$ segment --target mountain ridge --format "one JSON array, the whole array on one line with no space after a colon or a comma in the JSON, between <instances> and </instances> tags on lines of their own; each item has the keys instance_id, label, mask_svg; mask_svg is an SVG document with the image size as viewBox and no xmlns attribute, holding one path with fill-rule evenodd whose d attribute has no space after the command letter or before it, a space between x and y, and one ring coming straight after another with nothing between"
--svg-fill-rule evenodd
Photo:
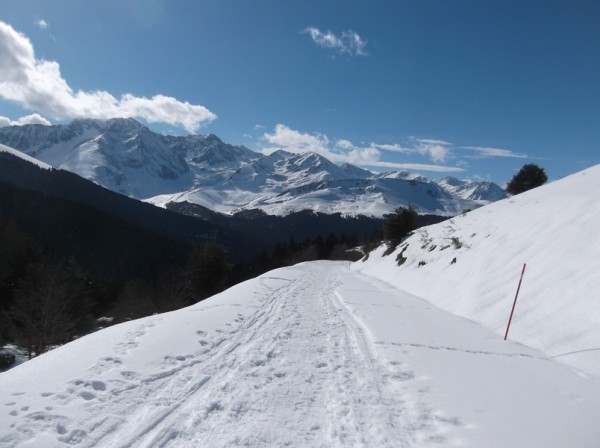
<instances>
[{"instance_id":1,"label":"mountain ridge","mask_svg":"<svg viewBox=\"0 0 600 448\"><path fill-rule=\"evenodd\" d=\"M114 119L106 120L78 119L69 124L52 126L36 125L11 126L0 129L0 142L53 166L71 171L114 191L164 207L169 203L184 201L201 205L218 212L230 214L243 210L260 209L268 214L282 216L307 209L327 213L339 213L350 216L363 215L381 217L399 206L413 206L420 214L454 215L506 197L506 193L492 182L436 181L407 172L373 173L347 163L340 167L318 153L295 154L281 150L262 155L243 146L226 144L214 134L179 136L157 134L134 119Z\"/></svg>"}]
</instances>

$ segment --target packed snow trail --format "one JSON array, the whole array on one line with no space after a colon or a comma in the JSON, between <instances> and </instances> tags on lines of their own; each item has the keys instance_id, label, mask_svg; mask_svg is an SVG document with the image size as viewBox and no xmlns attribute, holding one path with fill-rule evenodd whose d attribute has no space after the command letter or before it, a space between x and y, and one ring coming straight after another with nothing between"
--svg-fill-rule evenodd
<instances>
[{"instance_id":1,"label":"packed snow trail","mask_svg":"<svg viewBox=\"0 0 600 448\"><path fill-rule=\"evenodd\" d=\"M366 446L381 447L476 446L495 447L598 447L599 441L600 385L531 349L505 341L474 323L438 310L426 302L372 278L349 271L346 263L315 262L273 271L187 309L143 319L103 330L0 374L0 447L200 447L265 446L338 447Z\"/></svg>"}]
</instances>

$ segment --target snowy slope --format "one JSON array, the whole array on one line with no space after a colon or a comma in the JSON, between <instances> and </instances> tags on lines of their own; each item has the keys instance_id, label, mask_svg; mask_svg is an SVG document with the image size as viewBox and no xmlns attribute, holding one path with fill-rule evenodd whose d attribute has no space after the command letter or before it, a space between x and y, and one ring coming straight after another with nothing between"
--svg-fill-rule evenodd
<instances>
[{"instance_id":1,"label":"snowy slope","mask_svg":"<svg viewBox=\"0 0 600 448\"><path fill-rule=\"evenodd\" d=\"M5 145L0 144L0 152L6 153L15 156L44 169L52 169L52 166L39 160L29 156L25 154L20 151L16 150Z\"/></svg>"},{"instance_id":2,"label":"snowy slope","mask_svg":"<svg viewBox=\"0 0 600 448\"><path fill-rule=\"evenodd\" d=\"M482 324L498 334L504 334L523 264L527 264L513 323L509 335L511 339L541 350L550 356L593 375L600 376L600 233L600 204L598 190L600 183L600 166L596 166L550 184L476 210L442 223L419 230L391 255L382 258L383 247L371 254L365 263L357 263L356 269L384 280L426 299L437 306ZM406 261L399 267L396 260L401 252Z\"/></svg>"},{"instance_id":3,"label":"snowy slope","mask_svg":"<svg viewBox=\"0 0 600 448\"><path fill-rule=\"evenodd\" d=\"M224 213L257 208L274 215L285 215L306 209L328 213L341 213L345 215L371 215L379 217L401 206L412 205L422 214L454 215L466 209L472 209L506 196L497 185L481 182L453 181L460 183L460 187L448 182L437 182L408 172L375 174L349 164L337 165L315 153L294 154L279 150L269 155L257 153L244 147L226 144L214 135L168 136L157 134L133 119L113 119L109 120L75 120L71 124L55 126L29 125L0 128L0 142L56 167L68 170L117 192L163 206L170 202L188 201Z\"/></svg>"},{"instance_id":4,"label":"snowy slope","mask_svg":"<svg viewBox=\"0 0 600 448\"><path fill-rule=\"evenodd\" d=\"M502 341L499 336L469 321L440 311L426 302L378 280L348 270L347 263L315 262L273 271L187 309L121 324L82 338L0 375L0 447L230 447L234 446L429 447L597 447L600 434L597 417L600 406L600 383L580 376L541 353L515 343Z\"/></svg>"}]
</instances>

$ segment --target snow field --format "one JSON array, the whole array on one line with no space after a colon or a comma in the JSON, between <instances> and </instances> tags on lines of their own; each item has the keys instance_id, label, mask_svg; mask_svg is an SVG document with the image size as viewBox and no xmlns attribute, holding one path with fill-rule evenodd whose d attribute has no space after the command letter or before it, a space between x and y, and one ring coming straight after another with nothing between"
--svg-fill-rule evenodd
<instances>
[{"instance_id":1,"label":"snow field","mask_svg":"<svg viewBox=\"0 0 600 448\"><path fill-rule=\"evenodd\" d=\"M0 375L0 447L229 447L233 446L414 447L482 446L489 447L595 447L600 436L596 417L600 409L600 384L573 373L570 369L527 347L507 341L470 321L445 313L426 302L373 278L348 270L347 263L314 262L276 270L237 286L192 307L107 328L48 353Z\"/></svg>"}]
</instances>

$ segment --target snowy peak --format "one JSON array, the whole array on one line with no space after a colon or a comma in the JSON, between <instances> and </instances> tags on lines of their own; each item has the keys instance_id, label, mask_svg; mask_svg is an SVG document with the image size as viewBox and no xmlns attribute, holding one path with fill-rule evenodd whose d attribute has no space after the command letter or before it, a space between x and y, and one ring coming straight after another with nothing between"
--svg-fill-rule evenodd
<instances>
[{"instance_id":1,"label":"snowy peak","mask_svg":"<svg viewBox=\"0 0 600 448\"><path fill-rule=\"evenodd\" d=\"M286 164L286 169L291 173L297 173L301 176L312 181L318 181L338 179L345 177L342 169L324 157L318 154L310 152L307 153L301 154L289 159Z\"/></svg>"},{"instance_id":2,"label":"snowy peak","mask_svg":"<svg viewBox=\"0 0 600 448\"><path fill-rule=\"evenodd\" d=\"M186 201L204 206L218 212L229 213L256 208L270 214L285 215L306 209L325 213L382 216L399 206L411 205L424 214L452 215L504 197L504 192L494 184L458 181L450 178L436 182L419 175L403 171L374 174L347 163L339 166L317 153L296 154L280 150L266 156L244 147L225 143L215 135L167 136L155 133L134 119L118 119L106 120L78 119L67 125L50 126L30 125L0 128L0 143L15 148L52 166L68 170L117 192L163 206L169 203Z\"/></svg>"},{"instance_id":3,"label":"snowy peak","mask_svg":"<svg viewBox=\"0 0 600 448\"><path fill-rule=\"evenodd\" d=\"M339 167L345 174L348 179L365 179L373 176L373 173L348 163L344 163Z\"/></svg>"},{"instance_id":4,"label":"snowy peak","mask_svg":"<svg viewBox=\"0 0 600 448\"><path fill-rule=\"evenodd\" d=\"M215 136L209 135L202 143L198 148L195 148L196 154L189 160L194 163L199 164L205 164L211 167L223 165L237 165L258 158L259 155L248 149L242 146L236 146L225 144Z\"/></svg>"},{"instance_id":5,"label":"snowy peak","mask_svg":"<svg viewBox=\"0 0 600 448\"><path fill-rule=\"evenodd\" d=\"M476 182L459 180L453 177L445 177L436 181L435 182L446 191L463 199L467 200L489 202L494 202L506 198L507 196L506 192L497 185L491 182L487 181Z\"/></svg>"}]
</instances>

